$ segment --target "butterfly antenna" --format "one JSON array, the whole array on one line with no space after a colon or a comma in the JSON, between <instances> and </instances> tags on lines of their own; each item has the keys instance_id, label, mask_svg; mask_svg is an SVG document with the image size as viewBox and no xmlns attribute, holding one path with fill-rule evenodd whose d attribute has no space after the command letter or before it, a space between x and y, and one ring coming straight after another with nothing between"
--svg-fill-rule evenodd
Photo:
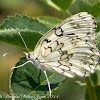
<instances>
[{"instance_id":1,"label":"butterfly antenna","mask_svg":"<svg viewBox=\"0 0 100 100\"><path fill-rule=\"evenodd\" d=\"M20 33L21 32L18 32L20 37L21 37L22 40L24 44L26 49L28 50L26 51L29 51L27 46L23 38Z\"/></svg>"},{"instance_id":2,"label":"butterfly antenna","mask_svg":"<svg viewBox=\"0 0 100 100\"><path fill-rule=\"evenodd\" d=\"M25 53L23 52L18 52L14 53L7 53L3 54L3 57L5 57L5 56L10 54L14 54Z\"/></svg>"},{"instance_id":3,"label":"butterfly antenna","mask_svg":"<svg viewBox=\"0 0 100 100\"><path fill-rule=\"evenodd\" d=\"M20 37L21 37L22 40L24 44L26 49L28 50L26 51L29 51L27 46L23 38L20 33L21 32L18 32ZM11 53L6 53L2 55L4 56L2 57L4 57L9 54L13 54ZM17 53L12 53L15 54ZM22 52L21 51L21 53L22 53Z\"/></svg>"},{"instance_id":4,"label":"butterfly antenna","mask_svg":"<svg viewBox=\"0 0 100 100\"><path fill-rule=\"evenodd\" d=\"M4 55L3 53L3 57L4 57L9 53L5 53Z\"/></svg>"}]
</instances>

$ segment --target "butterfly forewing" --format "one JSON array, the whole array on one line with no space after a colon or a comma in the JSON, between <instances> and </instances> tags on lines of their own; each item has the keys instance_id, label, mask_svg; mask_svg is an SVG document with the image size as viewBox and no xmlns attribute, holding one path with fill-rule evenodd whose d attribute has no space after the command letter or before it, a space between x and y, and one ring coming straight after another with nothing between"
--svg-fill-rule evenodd
<instances>
[{"instance_id":1,"label":"butterfly forewing","mask_svg":"<svg viewBox=\"0 0 100 100\"><path fill-rule=\"evenodd\" d=\"M94 31L96 28L96 23L94 17L86 12L81 12L67 19L66 19L57 25L52 29L45 34L39 41L36 46L34 51L34 55L40 63L42 63L45 67L45 69L62 75L70 77L73 77L77 75L80 76L86 76L86 77L90 75L90 73L94 73L95 68L98 62L97 63L99 55L99 54L95 40L95 35Z\"/></svg>"}]
</instances>

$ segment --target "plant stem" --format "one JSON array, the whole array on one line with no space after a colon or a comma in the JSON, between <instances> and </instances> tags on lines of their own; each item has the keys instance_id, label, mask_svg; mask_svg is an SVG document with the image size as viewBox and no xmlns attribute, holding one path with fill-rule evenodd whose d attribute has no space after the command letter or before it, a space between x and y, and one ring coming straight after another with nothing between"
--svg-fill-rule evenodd
<instances>
[{"instance_id":1,"label":"plant stem","mask_svg":"<svg viewBox=\"0 0 100 100\"><path fill-rule=\"evenodd\" d=\"M95 88L89 77L87 77L85 78L87 85L87 89L89 97L89 100L97 100L95 89Z\"/></svg>"}]
</instances>

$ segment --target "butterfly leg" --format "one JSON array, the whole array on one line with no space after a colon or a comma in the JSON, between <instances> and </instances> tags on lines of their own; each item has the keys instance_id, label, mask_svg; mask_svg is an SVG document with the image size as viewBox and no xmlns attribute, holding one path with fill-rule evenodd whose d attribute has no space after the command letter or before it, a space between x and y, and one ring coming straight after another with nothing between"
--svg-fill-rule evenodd
<instances>
[{"instance_id":1,"label":"butterfly leg","mask_svg":"<svg viewBox=\"0 0 100 100\"><path fill-rule=\"evenodd\" d=\"M47 76L46 71L43 71L46 77L46 78L48 85L50 96L51 98L51 92L50 83Z\"/></svg>"},{"instance_id":2,"label":"butterfly leg","mask_svg":"<svg viewBox=\"0 0 100 100\"><path fill-rule=\"evenodd\" d=\"M11 73L12 71L12 70L17 68L21 67L30 62L33 64L33 62L32 61L28 61L24 63L24 64L11 68Z\"/></svg>"}]
</instances>

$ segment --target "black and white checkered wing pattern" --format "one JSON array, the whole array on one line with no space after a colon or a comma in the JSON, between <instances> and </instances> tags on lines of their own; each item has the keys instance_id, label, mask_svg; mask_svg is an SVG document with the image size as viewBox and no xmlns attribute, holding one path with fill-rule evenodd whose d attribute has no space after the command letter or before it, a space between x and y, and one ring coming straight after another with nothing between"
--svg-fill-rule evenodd
<instances>
[{"instance_id":1,"label":"black and white checkered wing pattern","mask_svg":"<svg viewBox=\"0 0 100 100\"><path fill-rule=\"evenodd\" d=\"M95 68L98 62L99 54L97 46L95 40L95 34L94 32L96 28L96 23L94 17L86 12L81 12L71 17L66 19L57 25L43 36L39 41L36 46L34 51L34 55L37 59L39 61L45 66L44 69L56 73L69 77L73 77L77 75L82 77L84 76L86 77L90 75L90 73L94 73Z\"/></svg>"}]
</instances>

